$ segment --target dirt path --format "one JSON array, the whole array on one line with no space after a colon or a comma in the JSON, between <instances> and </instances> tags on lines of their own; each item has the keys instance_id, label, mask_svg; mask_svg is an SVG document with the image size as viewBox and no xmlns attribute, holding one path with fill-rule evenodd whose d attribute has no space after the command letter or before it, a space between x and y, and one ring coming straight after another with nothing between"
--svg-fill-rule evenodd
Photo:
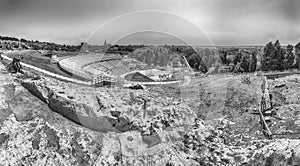
<instances>
[{"instance_id":1,"label":"dirt path","mask_svg":"<svg viewBox=\"0 0 300 166\"><path fill-rule=\"evenodd\" d=\"M25 67L26 68L28 68L42 73L55 78L63 80L70 82L86 85L92 85L92 83L90 82L83 81L71 78L70 78L57 74L41 69L31 65L21 62L21 65ZM2 54L3 59L10 61L12 61L12 58L7 57L9 56L3 55Z\"/></svg>"}]
</instances>

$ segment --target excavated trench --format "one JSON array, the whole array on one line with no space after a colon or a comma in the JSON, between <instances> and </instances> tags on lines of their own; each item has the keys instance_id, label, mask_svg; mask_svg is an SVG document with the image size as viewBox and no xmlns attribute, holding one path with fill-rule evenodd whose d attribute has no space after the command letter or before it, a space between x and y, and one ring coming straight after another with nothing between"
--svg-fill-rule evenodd
<instances>
[{"instance_id":1,"label":"excavated trench","mask_svg":"<svg viewBox=\"0 0 300 166\"><path fill-rule=\"evenodd\" d=\"M42 78L40 77L35 77L29 72L24 72L31 74L31 79L26 79L21 81L21 85L26 89L33 95L39 98L42 102L46 103L49 109L61 115L67 119L81 126L89 129L93 131L102 132L104 133L113 131L119 133L136 130L141 131L141 127L137 126L126 117L117 116L115 115L119 115L111 112L111 115L97 116L94 113L100 109L95 109L84 103L74 102L71 96L64 95L63 92L58 92L44 85L36 83ZM141 133L144 143L148 144L149 147L155 146L157 144L161 142L161 138L155 132L149 135L145 135ZM64 80L67 78L62 78L56 74L41 70L26 64L25 67L43 73L54 77L59 80L69 81L73 82L74 80ZM74 84L81 84L83 83L79 81L79 83L76 79ZM101 103L97 102L101 105ZM23 76L26 77L26 75Z\"/></svg>"},{"instance_id":2,"label":"excavated trench","mask_svg":"<svg viewBox=\"0 0 300 166\"><path fill-rule=\"evenodd\" d=\"M45 103L46 103L51 110L63 116L67 119L79 125L94 131L105 133L110 132L114 132L121 133L135 130L141 132L142 141L147 144L149 148L159 144L162 140L159 135L155 132L151 132L150 134L143 134L141 127L136 125L132 122L126 117L120 116L120 112L116 111L110 111L110 115L96 116L95 112L99 111L102 104L97 101L100 107L96 110L87 104L73 101L71 96L69 96L63 92L54 90L46 86L40 79L34 80L36 79L24 80L22 81L21 85L25 88L32 94L37 97Z\"/></svg>"},{"instance_id":3,"label":"excavated trench","mask_svg":"<svg viewBox=\"0 0 300 166\"><path fill-rule=\"evenodd\" d=\"M84 103L79 103L72 101L71 97L64 94L64 92L57 92L45 86L36 82L40 80L25 80L20 84L32 94L36 96L41 100L46 103L51 110L60 114L66 118L77 124L92 130L100 132L107 132L111 131L118 132L124 132L136 129L128 119L124 117L113 116L111 117L107 116L97 117L94 113L94 109ZM87 116L81 114L79 111L84 112Z\"/></svg>"}]
</instances>

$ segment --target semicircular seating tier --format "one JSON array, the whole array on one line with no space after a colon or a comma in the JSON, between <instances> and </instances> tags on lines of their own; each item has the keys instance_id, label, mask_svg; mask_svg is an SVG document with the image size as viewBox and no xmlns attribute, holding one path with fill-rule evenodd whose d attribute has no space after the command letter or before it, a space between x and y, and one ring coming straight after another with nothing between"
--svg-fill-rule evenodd
<instances>
[{"instance_id":1,"label":"semicircular seating tier","mask_svg":"<svg viewBox=\"0 0 300 166\"><path fill-rule=\"evenodd\" d=\"M120 55L112 54L96 53L94 54L88 54L80 55L64 59L60 61L59 62L59 66L64 70L72 74L88 80L92 80L96 77L100 75L111 76L118 76L128 71L127 69L121 62L122 57Z\"/></svg>"}]
</instances>

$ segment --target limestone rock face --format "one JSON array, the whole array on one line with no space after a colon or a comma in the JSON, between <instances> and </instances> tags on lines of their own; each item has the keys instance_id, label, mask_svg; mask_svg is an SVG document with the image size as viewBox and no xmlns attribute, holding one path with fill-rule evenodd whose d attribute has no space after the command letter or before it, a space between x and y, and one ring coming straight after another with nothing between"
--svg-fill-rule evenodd
<instances>
[{"instance_id":1,"label":"limestone rock face","mask_svg":"<svg viewBox=\"0 0 300 166\"><path fill-rule=\"evenodd\" d=\"M174 95L172 87L167 91L163 91L158 87L142 90L136 90L112 88L96 88L68 83L45 77L21 80L5 71L3 65L0 64L0 165L118 165L268 165L300 165L300 142L295 136L278 137L270 141L258 136L262 135L259 130L246 129L258 121L255 117L251 119L249 114L245 113L246 108L252 106L257 102L254 93L247 94L252 91L246 86L239 90L234 78L226 78L230 83L220 79L214 82L214 86L209 85L209 78L202 82L200 100L195 98L198 94L192 94L194 99L179 102L180 96ZM283 95L287 99L286 103L281 102L277 113L289 121L277 121L272 131L296 131L298 124L297 102L289 97L290 93L289 89L281 89L276 91L278 96ZM228 85L224 100L212 93L217 90L219 94L223 94L222 89L223 84ZM207 115L208 119L202 119L204 109L211 111ZM260 89L252 83L260 79L251 82L252 89ZM285 85L296 87L296 83L288 83ZM281 124L287 126L284 130L276 124ZM146 109L143 100L147 98ZM223 109L219 101L224 101ZM243 120L248 123L241 126Z\"/></svg>"},{"instance_id":2,"label":"limestone rock face","mask_svg":"<svg viewBox=\"0 0 300 166\"><path fill-rule=\"evenodd\" d=\"M96 131L103 132L113 131L117 132L130 130L130 123L126 118L120 117L116 120L114 118L103 115L96 115L97 109L91 104L86 104L80 101L76 101L73 96L69 96L68 91L60 91L46 84L46 80L44 79L35 80L34 78L30 80L26 80L22 82L22 85L32 93L43 101L48 105L50 109L60 114L70 120L78 124ZM93 98L93 101L96 102L95 98ZM124 127L127 123L128 127ZM81 94L77 94L78 97Z\"/></svg>"},{"instance_id":3,"label":"limestone rock face","mask_svg":"<svg viewBox=\"0 0 300 166\"><path fill-rule=\"evenodd\" d=\"M49 89L42 84L42 82L26 82L26 81L22 83L22 87L23 86L27 89L31 89L29 90L37 96L35 97L37 97L41 100L45 102L48 102ZM36 85L37 84L39 85Z\"/></svg>"}]
</instances>

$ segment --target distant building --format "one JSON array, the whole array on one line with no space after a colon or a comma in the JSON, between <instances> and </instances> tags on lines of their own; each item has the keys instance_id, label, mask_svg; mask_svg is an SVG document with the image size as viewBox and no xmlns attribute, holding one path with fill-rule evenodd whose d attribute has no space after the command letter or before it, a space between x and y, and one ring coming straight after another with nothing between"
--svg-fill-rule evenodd
<instances>
[{"instance_id":1,"label":"distant building","mask_svg":"<svg viewBox=\"0 0 300 166\"><path fill-rule=\"evenodd\" d=\"M218 73L226 73L230 72L230 67L228 66L222 66L218 69Z\"/></svg>"},{"instance_id":2,"label":"distant building","mask_svg":"<svg viewBox=\"0 0 300 166\"><path fill-rule=\"evenodd\" d=\"M150 78L144 75L139 72L134 72L136 73L132 73L125 76L125 78L127 81L136 82L153 82L155 81Z\"/></svg>"},{"instance_id":3,"label":"distant building","mask_svg":"<svg viewBox=\"0 0 300 166\"><path fill-rule=\"evenodd\" d=\"M89 52L88 48L88 44L86 42L82 42L80 48L79 52L84 53Z\"/></svg>"},{"instance_id":4,"label":"distant building","mask_svg":"<svg viewBox=\"0 0 300 166\"><path fill-rule=\"evenodd\" d=\"M90 45L86 42L82 42L80 47L80 51L78 52L83 53L89 53L87 52L100 53L107 52L107 51L111 46L109 43L108 45L106 40L105 40L103 45L102 46L100 45Z\"/></svg>"},{"instance_id":5,"label":"distant building","mask_svg":"<svg viewBox=\"0 0 300 166\"><path fill-rule=\"evenodd\" d=\"M210 69L209 67L207 74L213 74L217 73L216 67L211 67Z\"/></svg>"},{"instance_id":6,"label":"distant building","mask_svg":"<svg viewBox=\"0 0 300 166\"><path fill-rule=\"evenodd\" d=\"M54 63L58 63L59 61L59 57L58 59L57 55L52 55L51 58L51 62Z\"/></svg>"}]
</instances>

